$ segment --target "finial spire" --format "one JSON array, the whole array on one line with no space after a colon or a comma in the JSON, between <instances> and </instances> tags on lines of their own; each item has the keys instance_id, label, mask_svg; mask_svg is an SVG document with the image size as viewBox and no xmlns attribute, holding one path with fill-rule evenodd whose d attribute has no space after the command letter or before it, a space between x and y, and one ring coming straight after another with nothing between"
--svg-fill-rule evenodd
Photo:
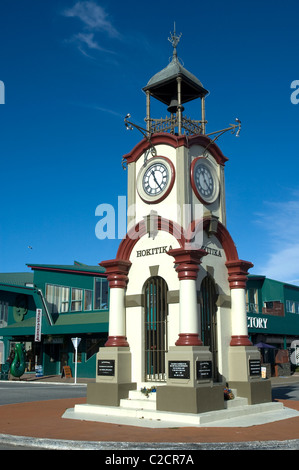
<instances>
[{"instance_id":1,"label":"finial spire","mask_svg":"<svg viewBox=\"0 0 299 470\"><path fill-rule=\"evenodd\" d=\"M177 57L177 52L176 48L179 42L182 35L182 33L181 32L179 36L176 35L176 25L174 21L174 31L172 34L170 31L170 36L172 37L168 38L173 47L173 59L176 59Z\"/></svg>"}]
</instances>

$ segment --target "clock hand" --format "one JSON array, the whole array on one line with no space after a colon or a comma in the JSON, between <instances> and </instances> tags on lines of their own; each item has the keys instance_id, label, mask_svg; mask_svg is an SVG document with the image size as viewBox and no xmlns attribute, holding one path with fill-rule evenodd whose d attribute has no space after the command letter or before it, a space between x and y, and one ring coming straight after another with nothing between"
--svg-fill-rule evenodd
<instances>
[{"instance_id":1,"label":"clock hand","mask_svg":"<svg viewBox=\"0 0 299 470\"><path fill-rule=\"evenodd\" d=\"M206 176L207 175L203 174L205 185L206 183L207 188L211 187L210 186L210 185L207 179L206 180Z\"/></svg>"},{"instance_id":2,"label":"clock hand","mask_svg":"<svg viewBox=\"0 0 299 470\"><path fill-rule=\"evenodd\" d=\"M155 176L155 174L153 170L152 169L151 173L156 184L159 186L160 190L162 190L162 189Z\"/></svg>"},{"instance_id":3,"label":"clock hand","mask_svg":"<svg viewBox=\"0 0 299 470\"><path fill-rule=\"evenodd\" d=\"M208 187L208 185L204 174L202 173L201 172L202 180L202 185L203 187L205 183L206 187ZM204 187L203 189L205 189Z\"/></svg>"}]
</instances>

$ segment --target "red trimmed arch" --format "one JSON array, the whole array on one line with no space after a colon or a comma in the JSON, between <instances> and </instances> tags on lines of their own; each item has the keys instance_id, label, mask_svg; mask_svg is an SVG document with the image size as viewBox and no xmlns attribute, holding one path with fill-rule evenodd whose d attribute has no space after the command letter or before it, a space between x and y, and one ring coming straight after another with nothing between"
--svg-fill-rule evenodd
<instances>
[{"instance_id":1,"label":"red trimmed arch","mask_svg":"<svg viewBox=\"0 0 299 470\"><path fill-rule=\"evenodd\" d=\"M164 218L157 216L157 226L158 230L166 231L174 236L178 240L180 247L184 248L189 243L191 243L197 232L200 230L208 231L211 220L211 217L206 217L200 220L193 221L185 234L183 229L179 224ZM132 250L140 238L147 234L146 226L144 221L141 221L129 230L125 237L121 242L118 249L116 259L129 260ZM224 225L220 222L218 222L216 236L223 248L228 262L239 260L237 249L233 240L230 234Z\"/></svg>"},{"instance_id":2,"label":"red trimmed arch","mask_svg":"<svg viewBox=\"0 0 299 470\"><path fill-rule=\"evenodd\" d=\"M137 242L147 233L146 225L144 221L141 221L129 230L125 237L120 244L117 252L116 259L129 260L132 251ZM168 232L176 238L180 245L180 247L184 247L186 242L183 229L180 225L174 222L164 218L157 216L157 229L163 231Z\"/></svg>"},{"instance_id":3,"label":"red trimmed arch","mask_svg":"<svg viewBox=\"0 0 299 470\"><path fill-rule=\"evenodd\" d=\"M220 222L218 222L217 227L217 232L214 234L221 244L224 250L227 260L227 261L238 260L238 254L237 249L233 240L230 234L224 225ZM204 217L203 219L197 220L192 222L187 232L186 239L187 242L191 243L197 232L201 230L205 231L209 231L209 226L212 219L211 217Z\"/></svg>"}]
</instances>

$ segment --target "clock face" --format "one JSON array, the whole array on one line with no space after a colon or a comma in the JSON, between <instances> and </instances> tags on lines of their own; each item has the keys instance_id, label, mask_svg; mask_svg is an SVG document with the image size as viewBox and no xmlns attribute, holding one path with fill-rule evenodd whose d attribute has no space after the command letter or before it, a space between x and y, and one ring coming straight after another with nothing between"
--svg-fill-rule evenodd
<instances>
[{"instance_id":1,"label":"clock face","mask_svg":"<svg viewBox=\"0 0 299 470\"><path fill-rule=\"evenodd\" d=\"M149 166L145 173L144 173L142 182L144 191L149 195L155 196L161 193L167 186L169 178L169 173L168 169L165 164L161 163L154 163Z\"/></svg>"},{"instance_id":2,"label":"clock face","mask_svg":"<svg viewBox=\"0 0 299 470\"><path fill-rule=\"evenodd\" d=\"M139 173L137 181L137 190L142 200L148 203L157 203L164 199L169 193L173 186L175 174L174 167L171 161L165 157L153 157L142 167Z\"/></svg>"},{"instance_id":3,"label":"clock face","mask_svg":"<svg viewBox=\"0 0 299 470\"><path fill-rule=\"evenodd\" d=\"M191 167L191 183L195 193L199 199L206 203L211 203L215 201L218 196L219 190L219 185L217 176L211 163L207 159L203 158L198 158L193 161Z\"/></svg>"}]
</instances>

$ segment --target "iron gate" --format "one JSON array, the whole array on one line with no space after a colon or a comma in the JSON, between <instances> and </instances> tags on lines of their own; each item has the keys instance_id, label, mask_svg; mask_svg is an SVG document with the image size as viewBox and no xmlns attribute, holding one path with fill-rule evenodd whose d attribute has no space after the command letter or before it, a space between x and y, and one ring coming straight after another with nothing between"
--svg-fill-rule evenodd
<instances>
[{"instance_id":1,"label":"iron gate","mask_svg":"<svg viewBox=\"0 0 299 470\"><path fill-rule=\"evenodd\" d=\"M216 304L218 295L216 291L215 283L212 277L209 275L203 279L201 286L202 307L201 310L201 338L205 346L209 346L213 357L213 378L216 382L218 379L218 357L217 334L217 308Z\"/></svg>"},{"instance_id":2,"label":"iron gate","mask_svg":"<svg viewBox=\"0 0 299 470\"><path fill-rule=\"evenodd\" d=\"M144 323L145 353L145 381L165 381L166 377L165 364L165 354L168 350L167 329L168 308L167 299L167 285L164 279L158 276L149 278L146 282L144 291L145 299L144 307L145 319Z\"/></svg>"}]
</instances>

